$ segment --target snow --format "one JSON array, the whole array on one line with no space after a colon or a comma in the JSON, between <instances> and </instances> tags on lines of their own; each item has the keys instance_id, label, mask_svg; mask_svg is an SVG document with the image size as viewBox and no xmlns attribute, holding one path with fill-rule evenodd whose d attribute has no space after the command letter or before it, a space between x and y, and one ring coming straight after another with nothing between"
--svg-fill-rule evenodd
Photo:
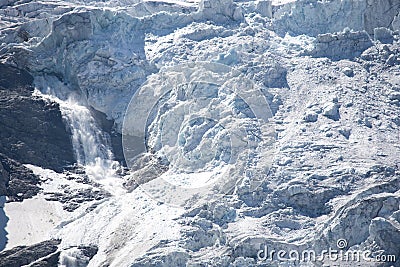
<instances>
[{"instance_id":1,"label":"snow","mask_svg":"<svg viewBox=\"0 0 400 267\"><path fill-rule=\"evenodd\" d=\"M35 76L36 96L57 101L71 131L77 158L86 174L57 173L34 166L27 166L43 178L42 191L36 198L6 205L8 248L21 244L30 244L53 237L61 239L61 265L79 256L75 248L80 245L95 245L99 250L88 266L241 266L262 265L256 259L257 251L266 244L276 249L334 249L338 239L345 237L351 247L398 252L398 211L400 202L399 163L399 64L398 7L391 5L392 1L319 1L315 0L239 1L122 1L76 1L28 2L18 7L29 16L21 19L12 7L0 8L2 33L0 49L3 61L27 66ZM115 121L114 129L123 135L125 156L130 170L124 177L117 174L107 139L88 109L93 107ZM49 193L63 193L86 189L96 195L104 191L103 197L81 202L75 210L62 211L66 204L45 200ZM9 29L18 20L32 38L23 42L17 32ZM386 242L378 235L381 231L390 237ZM36 14L39 7L46 11L40 16Z\"/></svg>"},{"instance_id":2,"label":"snow","mask_svg":"<svg viewBox=\"0 0 400 267\"><path fill-rule=\"evenodd\" d=\"M179 226L173 219L178 217L182 213L183 209L174 209L158 204L150 199L146 194L138 190L133 193L127 194L111 199L97 207L94 211L71 222L64 226L56 236L63 239L61 246L66 247L82 244L97 244L99 247L99 253L94 257L89 266L98 266L106 263L110 266L127 266L136 258L144 255L144 253L163 240L171 240L179 238ZM77 226L80 230L76 232ZM133 255L128 258L127 255ZM102 218L101 222L98 218ZM157 224L157 228L153 227Z\"/></svg>"},{"instance_id":3,"label":"snow","mask_svg":"<svg viewBox=\"0 0 400 267\"><path fill-rule=\"evenodd\" d=\"M54 230L63 219L66 213L62 208L62 204L58 202L48 202L40 196L25 200L20 203L17 202L5 204L4 211L9 219L5 229L8 233L7 238L8 239L6 249L12 248L16 246L31 245L47 240L51 237Z\"/></svg>"},{"instance_id":4,"label":"snow","mask_svg":"<svg viewBox=\"0 0 400 267\"><path fill-rule=\"evenodd\" d=\"M148 197L147 193L141 190L136 190L132 194L119 190L118 181L109 179L109 185L102 181L101 185L107 189L111 188L114 192L114 196L109 199L97 201L96 209L87 212L93 202L83 204L77 210L70 212L63 210L62 204L56 201L46 201L46 194L52 192L59 192L60 188L69 186L70 190L78 188L89 188L93 185L79 183L69 179L64 174L60 174L31 165L26 165L46 182L42 185L43 192L37 196L19 203L7 203L4 210L9 220L6 227L8 242L6 248L12 248L19 245L29 245L53 238L62 238L61 248L68 248L81 245L89 245L98 244L99 252L91 262L89 266L98 266L107 262L113 266L128 265L134 258L121 257L125 255L135 255L139 257L163 240L173 240L179 237L179 225L174 220L185 211L181 208L172 208L165 205L161 205L156 201ZM61 263L65 257L70 259L72 251L66 250L66 254L62 254ZM118 259L110 263L110 255ZM159 228L154 228L153 224L157 224ZM109 247L115 247L111 252ZM118 237L113 235L118 232Z\"/></svg>"}]
</instances>

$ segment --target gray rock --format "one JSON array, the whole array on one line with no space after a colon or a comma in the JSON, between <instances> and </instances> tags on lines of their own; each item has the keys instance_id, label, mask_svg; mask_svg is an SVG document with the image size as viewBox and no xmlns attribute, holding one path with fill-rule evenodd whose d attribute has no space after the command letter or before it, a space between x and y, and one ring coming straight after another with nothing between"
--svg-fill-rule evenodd
<instances>
[{"instance_id":1,"label":"gray rock","mask_svg":"<svg viewBox=\"0 0 400 267\"><path fill-rule=\"evenodd\" d=\"M31 86L33 79L28 72L6 65L0 64L0 142L0 152L13 159L24 164L27 163L52 169L57 171L61 171L65 165L71 164L75 161L71 143L70 136L63 122L60 110L57 104L32 97L33 87Z\"/></svg>"},{"instance_id":2,"label":"gray rock","mask_svg":"<svg viewBox=\"0 0 400 267\"><path fill-rule=\"evenodd\" d=\"M71 189L66 185L61 192L54 193L47 193L44 198L49 201L57 201L63 204L63 209L71 212L80 207L82 203L93 201L98 201L108 197L110 197L110 193L102 189L94 190L93 188L89 188L83 189L84 188L76 189Z\"/></svg>"},{"instance_id":3,"label":"gray rock","mask_svg":"<svg viewBox=\"0 0 400 267\"><path fill-rule=\"evenodd\" d=\"M27 265L47 256L49 256L57 251L59 245L62 240L49 240L30 246L19 246L12 249L0 252L0 267L19 267ZM52 256L52 258L48 258L47 265L45 260L41 260L42 264L37 263L33 266L49 267L58 265L50 265L56 261ZM58 263L58 256L57 261Z\"/></svg>"},{"instance_id":4,"label":"gray rock","mask_svg":"<svg viewBox=\"0 0 400 267\"><path fill-rule=\"evenodd\" d=\"M33 174L33 172L25 167L19 163L9 158L2 154L0 154L0 195L4 195L9 197L9 201L21 201L24 199L29 198L37 194L40 190L39 186L40 182L40 178Z\"/></svg>"},{"instance_id":5,"label":"gray rock","mask_svg":"<svg viewBox=\"0 0 400 267\"><path fill-rule=\"evenodd\" d=\"M50 254L49 256L42 259L28 266L33 267L51 267L58 266L59 259L60 255L60 252L55 252L57 253Z\"/></svg>"}]
</instances>

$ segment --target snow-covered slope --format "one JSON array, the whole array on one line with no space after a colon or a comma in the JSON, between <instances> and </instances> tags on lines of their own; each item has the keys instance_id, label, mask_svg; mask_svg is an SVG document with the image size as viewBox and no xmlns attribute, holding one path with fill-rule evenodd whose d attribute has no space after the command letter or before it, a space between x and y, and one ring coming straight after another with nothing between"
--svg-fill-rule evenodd
<instances>
[{"instance_id":1,"label":"snow-covered slope","mask_svg":"<svg viewBox=\"0 0 400 267\"><path fill-rule=\"evenodd\" d=\"M82 166L58 173L28 165L43 180L41 193L32 200L6 204L8 248L54 238L61 239L59 266L293 266L321 266L328 263L355 267L356 261L323 258L311 262L293 261L276 257L263 259L259 250L312 251L319 254L328 249L367 250L372 253L360 264L364 266L380 266L372 261L378 255L400 256L400 174L399 170L400 140L400 48L399 44L400 4L395 1L344 0L250 1L215 0L189 1L0 1L0 60L27 69L35 78L35 83L41 97L58 101L73 138L75 151ZM113 130L121 134L128 170L113 162L107 139L89 109L104 113L114 123ZM93 258L82 255L81 246L98 248ZM22 212L34 220L19 220ZM399 265L388 260L382 266Z\"/></svg>"}]
</instances>

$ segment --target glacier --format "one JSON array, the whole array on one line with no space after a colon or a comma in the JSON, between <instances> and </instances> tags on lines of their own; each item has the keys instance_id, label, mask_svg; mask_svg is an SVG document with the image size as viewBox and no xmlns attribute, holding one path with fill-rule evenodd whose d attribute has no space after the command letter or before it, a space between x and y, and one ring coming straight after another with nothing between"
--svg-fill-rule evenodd
<instances>
[{"instance_id":1,"label":"glacier","mask_svg":"<svg viewBox=\"0 0 400 267\"><path fill-rule=\"evenodd\" d=\"M21 202L5 202L3 211L8 218L6 251L51 240L58 240L56 252L34 260L42 262L56 253L58 266L347 266L398 266L400 254L400 160L400 4L393 0L158 0L60 1L0 0L0 61L28 71L34 78L35 89L33 96L58 105L69 130L77 163L58 172L31 164L24 165L41 179L40 193ZM330 248L345 252L355 250L372 252L360 261L326 258L305 262L274 257L263 259L259 254L265 247L279 251L313 251L319 255ZM111 133L120 136L125 162L116 161L117 148L111 146ZM381 256L392 256L381 262L373 261ZM105 130L104 121L112 126Z\"/></svg>"}]
</instances>

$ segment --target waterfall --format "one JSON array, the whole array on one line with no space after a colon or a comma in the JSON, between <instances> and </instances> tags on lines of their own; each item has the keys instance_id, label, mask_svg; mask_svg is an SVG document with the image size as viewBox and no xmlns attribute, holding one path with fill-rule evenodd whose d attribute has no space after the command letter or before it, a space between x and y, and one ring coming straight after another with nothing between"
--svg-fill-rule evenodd
<instances>
[{"instance_id":1,"label":"waterfall","mask_svg":"<svg viewBox=\"0 0 400 267\"><path fill-rule=\"evenodd\" d=\"M115 175L115 169L118 168L118 163L113 160L114 156L110 147L110 143L109 136L103 132L98 126L90 111L87 107L80 104L73 97L69 97L68 100L59 102L61 112L72 134L72 143L76 158L78 164L84 166L88 174L96 179L108 178Z\"/></svg>"},{"instance_id":2,"label":"waterfall","mask_svg":"<svg viewBox=\"0 0 400 267\"><path fill-rule=\"evenodd\" d=\"M58 103L62 116L71 132L71 138L74 152L78 164L84 167L87 175L96 180L100 180L116 177L116 170L120 167L118 162L113 160L114 156L110 147L110 139L108 135L101 130L89 109L83 104L81 99L78 95L67 88L54 85L50 86L43 80L39 80L41 90L35 89L34 94L35 95Z\"/></svg>"},{"instance_id":3,"label":"waterfall","mask_svg":"<svg viewBox=\"0 0 400 267\"><path fill-rule=\"evenodd\" d=\"M72 133L72 142L78 164L83 165L94 164L98 158L105 160L112 160L113 156L108 144L108 138L100 130L91 114L89 109L70 100L64 105L60 105L61 111L66 122Z\"/></svg>"}]
</instances>

